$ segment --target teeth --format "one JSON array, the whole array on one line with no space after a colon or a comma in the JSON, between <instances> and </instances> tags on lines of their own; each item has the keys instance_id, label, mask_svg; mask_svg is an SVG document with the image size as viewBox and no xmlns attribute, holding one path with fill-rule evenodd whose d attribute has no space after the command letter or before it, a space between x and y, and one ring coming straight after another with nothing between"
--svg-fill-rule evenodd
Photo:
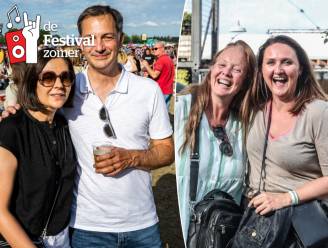
<instances>
[{"instance_id":1,"label":"teeth","mask_svg":"<svg viewBox=\"0 0 328 248\"><path fill-rule=\"evenodd\" d=\"M219 79L218 82L219 83L225 85L229 87L231 86L231 83L228 81L223 79Z\"/></svg>"},{"instance_id":2,"label":"teeth","mask_svg":"<svg viewBox=\"0 0 328 248\"><path fill-rule=\"evenodd\" d=\"M287 77L283 76L274 76L273 79L274 82L278 81L281 82L286 82L287 81Z\"/></svg>"}]
</instances>

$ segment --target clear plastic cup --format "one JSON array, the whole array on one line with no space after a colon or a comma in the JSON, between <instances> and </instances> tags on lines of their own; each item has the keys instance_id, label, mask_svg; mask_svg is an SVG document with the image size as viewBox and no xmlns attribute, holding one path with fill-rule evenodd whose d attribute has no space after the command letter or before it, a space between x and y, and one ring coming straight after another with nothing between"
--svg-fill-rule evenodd
<instances>
[{"instance_id":1,"label":"clear plastic cup","mask_svg":"<svg viewBox=\"0 0 328 248\"><path fill-rule=\"evenodd\" d=\"M110 153L113 147L112 143L107 141L105 142L96 142L92 144L94 158L96 158L96 156L108 154Z\"/></svg>"}]
</instances>

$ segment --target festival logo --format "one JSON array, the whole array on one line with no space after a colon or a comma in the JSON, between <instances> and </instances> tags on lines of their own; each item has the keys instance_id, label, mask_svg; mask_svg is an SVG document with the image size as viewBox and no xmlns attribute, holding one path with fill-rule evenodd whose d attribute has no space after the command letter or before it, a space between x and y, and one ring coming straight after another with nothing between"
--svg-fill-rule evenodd
<instances>
[{"instance_id":1,"label":"festival logo","mask_svg":"<svg viewBox=\"0 0 328 248\"><path fill-rule=\"evenodd\" d=\"M35 21L32 20L28 20L28 15L25 11L23 14L24 27L23 29L5 33L5 38L8 50L9 59L11 64L20 62L33 63L37 63L37 43L39 36L40 19L42 18L38 14ZM7 13L8 20L7 27L9 29L13 28L13 23L11 18L11 14L14 10L16 12L16 16L14 19L16 23L21 23L21 18L18 9L17 5L14 5Z\"/></svg>"},{"instance_id":2,"label":"festival logo","mask_svg":"<svg viewBox=\"0 0 328 248\"><path fill-rule=\"evenodd\" d=\"M27 12L23 12L23 21L24 27L18 30L10 31L13 27L13 21L11 16L14 11L16 15L14 21L19 24L22 20L17 5L14 5L7 13L8 20L7 27L10 30L5 34L5 38L8 50L9 59L11 64L23 62L30 63L37 63L38 41L40 34L40 28L41 16L37 14L35 20L29 20ZM63 37L58 37L58 35L53 36L52 34L44 34L44 40L43 47L56 47L56 50L50 49L49 50L45 49L44 57L78 57L78 49L74 49L75 47L86 46L94 46L94 36L92 35L88 37L76 37L73 35L67 35ZM43 30L51 32L57 32L58 25L49 21L43 25ZM70 47L73 49L64 50L63 47Z\"/></svg>"}]
</instances>

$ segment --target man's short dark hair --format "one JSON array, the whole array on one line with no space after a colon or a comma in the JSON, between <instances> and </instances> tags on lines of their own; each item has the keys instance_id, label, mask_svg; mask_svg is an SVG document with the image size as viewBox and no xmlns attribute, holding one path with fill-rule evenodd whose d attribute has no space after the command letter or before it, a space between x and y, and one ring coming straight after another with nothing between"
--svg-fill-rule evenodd
<instances>
[{"instance_id":1,"label":"man's short dark hair","mask_svg":"<svg viewBox=\"0 0 328 248\"><path fill-rule=\"evenodd\" d=\"M123 18L120 12L116 9L112 8L108 5L105 6L101 5L95 5L87 8L81 13L79 17L77 23L78 29L80 36L82 33L82 23L84 19L88 17L92 17L104 15L110 15L114 18L115 22L116 31L119 33L123 33Z\"/></svg>"},{"instance_id":2,"label":"man's short dark hair","mask_svg":"<svg viewBox=\"0 0 328 248\"><path fill-rule=\"evenodd\" d=\"M35 111L40 111L46 113L47 111L46 107L40 102L36 92L38 80L39 80L39 76L42 71L48 62L53 59L59 58L64 60L68 67L68 71L72 76L75 82L75 75L73 65L71 61L68 57L56 57L44 56L47 50L56 50L53 48L46 48L38 51L38 56L37 61L39 62L32 64L28 64L22 81L20 85L18 91L18 103L23 107ZM75 83L71 86L71 90L68 98L63 107L72 107L72 105L75 89ZM51 53L47 52L49 54Z\"/></svg>"}]
</instances>

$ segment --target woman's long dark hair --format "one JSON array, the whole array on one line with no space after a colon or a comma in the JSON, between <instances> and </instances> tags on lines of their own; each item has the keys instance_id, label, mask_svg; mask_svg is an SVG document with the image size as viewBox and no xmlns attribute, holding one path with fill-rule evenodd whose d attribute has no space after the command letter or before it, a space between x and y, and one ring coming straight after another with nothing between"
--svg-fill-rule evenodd
<instances>
[{"instance_id":1,"label":"woman's long dark hair","mask_svg":"<svg viewBox=\"0 0 328 248\"><path fill-rule=\"evenodd\" d=\"M265 51L271 45L279 43L284 44L290 47L295 51L300 67L301 73L298 78L295 94L295 105L288 111L294 115L298 115L304 108L306 104L316 99L327 100L327 96L324 92L319 83L316 81L309 58L303 48L293 39L284 35L279 35L268 39L259 49L257 57L257 66L253 83L246 95L242 107L242 118L244 127L244 131L248 132L250 124L253 120L255 115L259 110L263 110L267 102L272 99L272 95L264 80L262 70L263 59Z\"/></svg>"}]
</instances>

